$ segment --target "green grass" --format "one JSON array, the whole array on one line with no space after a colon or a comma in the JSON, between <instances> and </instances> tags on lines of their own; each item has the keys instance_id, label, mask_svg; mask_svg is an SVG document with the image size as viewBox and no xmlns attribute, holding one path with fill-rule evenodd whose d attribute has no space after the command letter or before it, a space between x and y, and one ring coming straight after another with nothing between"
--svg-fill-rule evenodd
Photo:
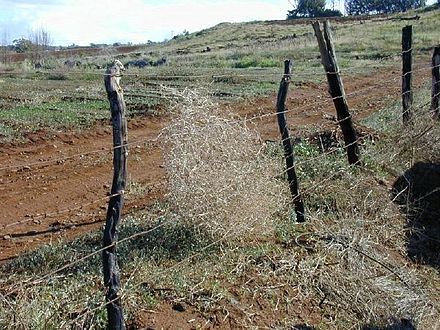
<instances>
[{"instance_id":1,"label":"green grass","mask_svg":"<svg viewBox=\"0 0 440 330\"><path fill-rule=\"evenodd\" d=\"M45 103L30 105L24 104L2 111L0 115L0 122L3 128L3 132L4 139L9 140L16 138L20 138L21 135L31 133L40 130L46 130L48 133L62 130L71 129L85 128L90 126L97 121L107 119L109 115L107 110L108 106L107 102L101 101L72 102L57 101L55 102Z\"/></svg>"}]
</instances>

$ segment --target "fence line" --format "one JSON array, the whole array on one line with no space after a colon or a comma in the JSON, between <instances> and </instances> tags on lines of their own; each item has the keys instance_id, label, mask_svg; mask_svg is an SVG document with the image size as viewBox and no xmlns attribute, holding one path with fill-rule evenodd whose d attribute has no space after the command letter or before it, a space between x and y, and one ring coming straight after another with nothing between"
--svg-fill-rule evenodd
<instances>
[{"instance_id":1,"label":"fence line","mask_svg":"<svg viewBox=\"0 0 440 330\"><path fill-rule=\"evenodd\" d=\"M22 282L24 284L2 295L8 297L19 290L29 286L39 284L57 273L80 263L92 257L101 252L106 248L126 242L138 237L143 236L167 224L174 222L174 219L171 218L163 222L156 226L145 231L139 232L124 238L109 246L104 247L85 255L76 260L64 265L57 269L46 274L31 278ZM231 233L234 227L231 227L221 238L211 243L204 247L196 253L169 267L165 271L174 268L183 263L195 257L208 248L216 244L233 235ZM305 191L304 192L305 194L318 189L324 184L341 172L342 169L321 180ZM393 204L395 200L392 200L386 204L386 207ZM147 211L149 215L154 216L156 215L148 211ZM98 308L104 308L108 302ZM319 219L309 215L312 219L319 220ZM255 219L251 224L256 223ZM110 195L106 198L112 197Z\"/></svg>"},{"instance_id":2,"label":"fence line","mask_svg":"<svg viewBox=\"0 0 440 330\"><path fill-rule=\"evenodd\" d=\"M238 74L234 73L226 74L211 74L189 75L164 75L141 73L129 73L125 71L121 73L121 76L127 77L160 79L164 78L168 79L191 78L223 78L246 77L279 77L280 73L274 72L270 73L266 72L262 73L254 73ZM31 74L75 74L79 75L84 74L95 75L99 77L110 75L104 72L86 71L80 71L53 70L49 71L43 71L32 73L13 71L0 71L0 75L18 75L16 76ZM310 70L305 70L303 69L299 72L295 73L295 77L311 76L315 77L318 74L323 73L323 71L318 68ZM359 70L360 66L355 66L351 67L343 67L338 73L350 72L351 73L371 73L371 67L367 70ZM375 68L384 68L384 69L392 67L394 65L380 65ZM324 71L325 74L333 74L336 72L328 72ZM260 68L250 68L256 70L263 70ZM229 70L247 70L245 69L231 69ZM403 51L397 55L404 55ZM419 64L421 68L424 64ZM278 69L274 67L269 69ZM212 68L213 71L216 68ZM431 68L438 67L435 66Z\"/></svg>"},{"instance_id":3,"label":"fence line","mask_svg":"<svg viewBox=\"0 0 440 330\"><path fill-rule=\"evenodd\" d=\"M51 276L65 269L73 266L92 257L98 253L109 247L109 246L100 248L99 250L90 253L53 271L44 275L41 275L37 278L31 279L24 281L30 284L25 284L25 287L30 286L28 285L39 284L36 282L40 282L44 279L42 278L47 279ZM123 243L130 240L147 234L167 224L171 223L176 220L170 218L170 219L154 227L142 232L136 233L128 237L126 237L111 245L110 246L118 245L119 243ZM339 169L330 175L322 179L318 182L313 184L314 185L307 189L302 193L309 193L318 189L319 189L327 182L343 171L345 169ZM228 233L232 232L233 228L232 226L221 239L210 244L201 250L206 249L224 239ZM7 297L19 289L15 289L15 291L11 291L3 296ZM161 182L153 184L151 185L158 185L167 182L162 180ZM392 200L385 205L387 206L391 205L395 202ZM155 216L155 214L147 211L150 216ZM315 159L309 159L303 162L304 163L314 160ZM430 125L430 129L434 128L434 125ZM195 256L193 255L187 258L191 259ZM112 196L108 196L105 199L113 197ZM102 197L99 201L105 200ZM256 220L250 223L252 224L256 222ZM352 167L355 165L350 165L348 166ZM285 174L284 170L281 174ZM182 261L177 264L184 263ZM315 218L316 221L320 219ZM344 147L340 147L341 150ZM321 157L326 155L320 155ZM173 268L175 265L170 267ZM299 161L296 165L300 163ZM354 185L351 189L355 187ZM198 216L197 214L193 216ZM89 203L92 204L93 202Z\"/></svg>"},{"instance_id":4,"label":"fence line","mask_svg":"<svg viewBox=\"0 0 440 330\"><path fill-rule=\"evenodd\" d=\"M47 280L54 275L66 269L85 261L103 251L108 246L106 246L83 256L76 260L66 264L59 268L42 275L36 276L22 282L24 284L14 288L6 293L2 295L4 299L21 289L23 289L32 285L38 285ZM222 237L198 250L197 252L189 256L169 267L159 272L158 275L163 274L202 254L206 250L211 247L220 243L233 235L232 226ZM171 223L174 219L170 219L163 222L154 227L144 231L136 233L128 237L126 237L120 240L116 244L127 242L135 238L143 236ZM337 171L329 176L321 180L305 191L304 193L308 193L311 191L319 189L322 185L330 180L335 176L341 172ZM76 319L68 321L66 325L71 324L80 318L86 315L94 312L107 306L112 301L108 301L92 309L87 310L86 312L78 316ZM121 299L126 296L126 292L122 289L123 292L119 299ZM392 200L385 205L387 207L393 204L395 200ZM321 220L311 215L308 216L314 220L318 221ZM156 216L156 215L148 211L149 215ZM143 284L142 283L138 283L135 288ZM250 223L252 224L256 222L255 221Z\"/></svg>"},{"instance_id":5,"label":"fence line","mask_svg":"<svg viewBox=\"0 0 440 330\"><path fill-rule=\"evenodd\" d=\"M0 167L0 171L5 170L17 168L29 167L41 165L43 166L51 163L70 159L78 157L82 155L86 155L91 154L111 151L118 147L111 147L108 149L99 149L84 153L79 153L71 156L67 156L45 161L41 162L36 162L27 164L15 165ZM323 100L317 101L302 105L298 107L294 107L291 109L285 110L281 113L287 114L287 113L306 109L310 107L315 106L322 105L331 102L335 99L341 98L341 96L333 97L327 97ZM370 86L345 94L347 97L352 96L359 94L363 94L365 91L374 89L378 87L387 85L390 82L397 82L401 78L400 74L398 77L394 77L387 80L382 80L380 83ZM238 122L236 123L245 122L250 122L272 116L275 116L279 113L275 112L255 116L241 120L231 120L231 122ZM130 145L135 144L141 142L157 142L158 136L152 139L148 138L130 142L126 144L126 145ZM424 68L414 69L410 72L413 72L432 69L433 67L429 66ZM338 123L338 120L333 122ZM403 95L401 92L399 96ZM119 147L126 146L123 145Z\"/></svg>"},{"instance_id":6,"label":"fence line","mask_svg":"<svg viewBox=\"0 0 440 330\"><path fill-rule=\"evenodd\" d=\"M0 168L2 170L22 167L40 165L44 166L49 163L61 161L71 159L82 155L82 156L96 153L101 152L107 152L115 149L121 147L147 141L152 142L157 142L157 137L153 139L143 139L131 142L125 145L116 147L112 147L107 150L96 150L85 153L80 153L73 155L45 161L32 163L21 165L16 165L4 167ZM32 217L24 221L20 221L3 226L2 229L32 221L42 218L56 215L64 213L70 210L63 210L58 212L49 214L42 215L38 217ZM328 98L320 102L316 102L304 105L302 105L299 109L301 109L316 105L325 103L340 97L336 97L334 98ZM347 95L353 95L364 92L364 91L370 89L378 87L376 84L375 86L371 86L361 90L346 94ZM253 117L246 120L250 121L272 115L276 115L278 113L271 113ZM86 204L78 208L70 209L71 210L79 209L85 206L91 205L99 201L105 200L110 197L106 197L97 200ZM314 159L326 156L328 154L336 152L338 149L341 150L347 147L340 147L335 150L332 150L317 157ZM393 78L386 81L383 81L382 84L385 82L396 81L397 78ZM412 72L420 70L425 68L411 70ZM430 67L427 69L432 69L438 66ZM286 110L285 113L289 112L294 110ZM359 141L363 138L358 138L357 141ZM303 162L296 162L297 165ZM311 160L305 160L304 163ZM298 108L293 109L298 110Z\"/></svg>"}]
</instances>

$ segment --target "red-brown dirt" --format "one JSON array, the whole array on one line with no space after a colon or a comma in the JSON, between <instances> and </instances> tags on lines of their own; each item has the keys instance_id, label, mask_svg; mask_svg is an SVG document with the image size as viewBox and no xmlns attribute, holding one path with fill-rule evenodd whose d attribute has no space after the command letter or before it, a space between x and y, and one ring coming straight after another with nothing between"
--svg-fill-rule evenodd
<instances>
[{"instance_id":1,"label":"red-brown dirt","mask_svg":"<svg viewBox=\"0 0 440 330\"><path fill-rule=\"evenodd\" d=\"M0 215L0 263L42 245L62 239L71 239L103 225L112 176L112 127L107 123L83 132L68 132L49 139L44 132L39 132L28 137L29 143L0 145L0 194L2 202L2 211ZM139 117L129 121L129 179L131 183L123 213L127 214L163 198L166 188L166 178L159 141L153 141L169 119L165 116L153 117ZM300 135L302 128L335 128L333 103L329 99L326 84L310 84L291 86L287 102L287 117L294 134ZM366 116L391 100L400 99L400 70L396 68L363 76L348 76L344 78L349 105L355 120ZM277 139L279 134L274 112L276 94L243 103L233 103L229 107L233 113L248 118L267 115L252 121L264 139ZM416 75L416 87L429 77L429 70L424 70ZM137 192L135 187L144 187Z\"/></svg>"},{"instance_id":2,"label":"red-brown dirt","mask_svg":"<svg viewBox=\"0 0 440 330\"><path fill-rule=\"evenodd\" d=\"M2 211L0 215L0 263L42 245L62 239L68 240L103 226L112 176L112 130L108 122L83 132L67 132L48 139L44 131L28 136L29 142L22 144L0 145L0 194L2 202ZM170 118L163 115L156 117L139 117L129 121L129 179L131 183L123 212L125 215L163 198L167 187L160 142L155 139ZM232 329L240 328L238 321L248 316L244 305L235 303L226 305L228 313L213 314L207 317L188 305L163 302L153 310L140 310L128 326L134 329ZM303 129L312 130L336 128L333 104L329 99L326 84L304 84L291 87L287 102L287 119L294 135L301 135ZM344 77L349 106L356 121L379 109L391 100L400 99L399 68L357 77ZM258 117L251 121L259 131L264 139L279 139L275 113L275 93L269 97L259 98L243 103L234 103L228 106L232 113L248 118ZM248 303L258 310L254 317L258 324L269 328L279 315L264 300L256 299ZM298 310L293 311L301 321L301 315L308 315L308 320L315 319L319 323L321 314L310 306L302 304ZM415 87L419 87L429 76L429 71L425 70L416 77Z\"/></svg>"}]
</instances>

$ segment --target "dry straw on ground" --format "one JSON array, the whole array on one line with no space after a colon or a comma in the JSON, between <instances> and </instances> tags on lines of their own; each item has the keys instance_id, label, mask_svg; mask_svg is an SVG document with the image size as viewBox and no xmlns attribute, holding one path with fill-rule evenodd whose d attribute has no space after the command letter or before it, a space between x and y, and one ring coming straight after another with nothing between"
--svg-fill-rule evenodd
<instances>
[{"instance_id":1,"label":"dry straw on ground","mask_svg":"<svg viewBox=\"0 0 440 330\"><path fill-rule=\"evenodd\" d=\"M234 119L207 96L207 91L186 90L182 92L172 91L180 101L174 107L174 117L170 126L166 128L163 135L165 139L165 163L169 178L169 199L176 213L182 221L201 226L209 230L212 234L233 236L256 230L267 232L273 228L271 222L275 213L285 206L286 184L274 178L282 171L281 163L277 162L265 155L264 146L257 132L247 127L244 123Z\"/></svg>"},{"instance_id":2,"label":"dry straw on ground","mask_svg":"<svg viewBox=\"0 0 440 330\"><path fill-rule=\"evenodd\" d=\"M411 194L403 188L404 206L395 201L400 194L392 190L392 182L383 182L379 177L395 180L416 162L438 163L440 147L438 124L431 121L427 112L418 111L410 130L397 125L393 128L387 128L387 132L376 144L371 144L362 152L366 166L375 170L341 168L343 174L306 196L307 200L317 201L318 209L309 211L310 232L299 238L312 247L309 255L298 262L298 274L301 296L305 298L320 296L319 306L333 317L335 328L341 328L357 326L364 329L415 329L439 329L440 301L437 257L432 256L438 253L438 222L427 222L425 209L438 210L438 204L426 198L425 204L414 205ZM416 231L437 246L435 250L423 250L424 259L417 260L411 256L410 242L415 239ZM415 215L405 210L423 206L415 220L410 219ZM418 183L414 178L407 183L411 192ZM326 201L330 204L327 211L320 201ZM426 190L426 197L435 192L438 199L438 192ZM422 249L427 247L416 241ZM306 182L313 186L315 182Z\"/></svg>"}]
</instances>

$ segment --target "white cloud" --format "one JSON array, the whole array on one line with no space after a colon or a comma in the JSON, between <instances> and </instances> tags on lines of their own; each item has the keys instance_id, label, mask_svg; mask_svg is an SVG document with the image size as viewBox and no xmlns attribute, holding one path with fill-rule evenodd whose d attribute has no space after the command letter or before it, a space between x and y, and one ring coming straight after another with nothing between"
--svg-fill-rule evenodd
<instances>
[{"instance_id":1,"label":"white cloud","mask_svg":"<svg viewBox=\"0 0 440 330\"><path fill-rule=\"evenodd\" d=\"M69 43L83 44L121 41L144 42L148 40L159 41L186 30L191 32L206 28L225 21L232 22L271 19L284 19L290 4L285 0L258 1L246 0L238 1L230 0L222 1L206 0L160 1L127 0L123 2L104 0L80 0L72 1L68 0L63 6L50 7L33 13L35 18L32 24L33 28L44 26L50 31L56 44L60 43L64 44Z\"/></svg>"},{"instance_id":2,"label":"white cloud","mask_svg":"<svg viewBox=\"0 0 440 330\"><path fill-rule=\"evenodd\" d=\"M28 30L43 27L49 31L55 43L65 45L74 43L82 45L87 45L91 43L112 43L118 41L140 43L150 40L159 41L186 30L192 32L213 26L221 22L238 22L256 20L262 20L285 19L288 10L292 8L291 2L287 0L185 0L127 0L123 1L109 0L0 0L0 8L7 8L0 12L0 28L7 28L12 39L28 35ZM335 9L343 9L344 0L335 0ZM330 8L333 1L327 0L327 4ZM435 0L429 0L429 4Z\"/></svg>"}]
</instances>

